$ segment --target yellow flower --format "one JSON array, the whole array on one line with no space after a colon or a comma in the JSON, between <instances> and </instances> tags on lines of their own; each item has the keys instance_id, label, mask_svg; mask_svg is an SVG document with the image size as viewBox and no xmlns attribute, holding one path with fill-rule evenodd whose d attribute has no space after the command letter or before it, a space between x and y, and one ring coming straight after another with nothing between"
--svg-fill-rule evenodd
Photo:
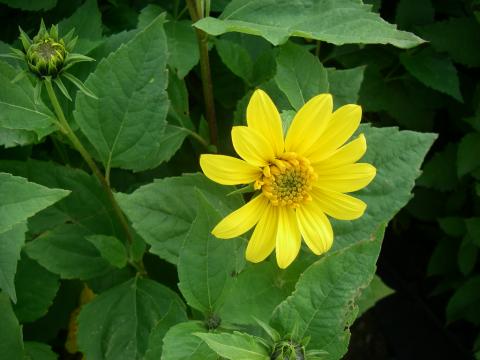
<instances>
[{"instance_id":1,"label":"yellow flower","mask_svg":"<svg viewBox=\"0 0 480 360\"><path fill-rule=\"evenodd\" d=\"M353 104L344 105L332 113L333 105L331 94L321 94L308 101L295 116L285 138L279 113L269 96L261 90L255 90L247 107L247 126L235 126L232 130L232 141L236 151L243 160L228 156L203 154L200 159L200 165L205 175L215 182L226 185L248 184L253 183L259 194L246 204L220 221L212 232L216 237L224 239L237 237L255 226L246 250L246 259L254 263L262 261L275 249L279 268L287 268L299 253L302 238L313 253L319 255L329 250L333 242L333 231L327 216L343 220L352 220L362 216L366 208L365 202L344 193L356 191L368 185L376 175L376 169L368 163L355 163L366 153L366 141L363 133L347 144L343 145L353 134L359 126L361 118L361 107Z\"/></svg>"}]
</instances>

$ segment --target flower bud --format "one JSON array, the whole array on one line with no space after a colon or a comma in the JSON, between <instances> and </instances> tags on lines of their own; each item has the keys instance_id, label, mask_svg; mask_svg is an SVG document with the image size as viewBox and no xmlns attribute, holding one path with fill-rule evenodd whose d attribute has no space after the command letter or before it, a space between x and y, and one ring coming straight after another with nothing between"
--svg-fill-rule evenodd
<instances>
[{"instance_id":1,"label":"flower bud","mask_svg":"<svg viewBox=\"0 0 480 360\"><path fill-rule=\"evenodd\" d=\"M291 340L283 340L275 344L271 359L278 360L302 360L306 359L304 346L295 342Z\"/></svg>"},{"instance_id":2,"label":"flower bud","mask_svg":"<svg viewBox=\"0 0 480 360\"><path fill-rule=\"evenodd\" d=\"M50 37L46 37L33 42L28 49L26 54L26 58L29 69L40 77L47 76L56 77L63 67L65 61L66 53L65 47L62 40L58 41Z\"/></svg>"}]
</instances>

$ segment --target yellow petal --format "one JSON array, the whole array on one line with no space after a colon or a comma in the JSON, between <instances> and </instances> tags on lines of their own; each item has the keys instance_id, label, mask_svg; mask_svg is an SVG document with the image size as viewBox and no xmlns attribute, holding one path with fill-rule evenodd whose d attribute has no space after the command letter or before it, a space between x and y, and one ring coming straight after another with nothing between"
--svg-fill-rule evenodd
<instances>
[{"instance_id":1,"label":"yellow petal","mask_svg":"<svg viewBox=\"0 0 480 360\"><path fill-rule=\"evenodd\" d=\"M227 239L236 237L246 232L255 225L266 210L270 202L261 194L230 214L218 223L212 231L212 234L218 238Z\"/></svg>"},{"instance_id":2,"label":"yellow petal","mask_svg":"<svg viewBox=\"0 0 480 360\"><path fill-rule=\"evenodd\" d=\"M312 164L323 160L330 156L353 135L360 123L362 112L360 105L348 104L337 109L332 115L322 135L315 145L311 147L309 151L305 156L307 156Z\"/></svg>"},{"instance_id":3,"label":"yellow petal","mask_svg":"<svg viewBox=\"0 0 480 360\"><path fill-rule=\"evenodd\" d=\"M255 130L244 126L234 126L231 133L233 145L236 151L244 160L253 165L261 167L268 165L268 163L274 160L275 155L271 145L262 134Z\"/></svg>"},{"instance_id":4,"label":"yellow petal","mask_svg":"<svg viewBox=\"0 0 480 360\"><path fill-rule=\"evenodd\" d=\"M356 191L365 187L372 181L376 174L376 169L371 164L363 163L357 163L340 166L336 168L326 170L320 173L317 173L318 179L314 186L325 189L344 193L345 192L351 192Z\"/></svg>"},{"instance_id":5,"label":"yellow petal","mask_svg":"<svg viewBox=\"0 0 480 360\"><path fill-rule=\"evenodd\" d=\"M246 259L251 262L256 263L262 261L267 257L268 257L275 247L275 243L278 221L278 207L276 207L269 205L256 226L254 231L249 241L246 251Z\"/></svg>"},{"instance_id":6,"label":"yellow petal","mask_svg":"<svg viewBox=\"0 0 480 360\"><path fill-rule=\"evenodd\" d=\"M202 154L200 158L200 166L205 175L210 179L218 183L225 185L247 184L253 182L259 178L261 174L261 169L242 160L228 156L207 154Z\"/></svg>"},{"instance_id":7,"label":"yellow petal","mask_svg":"<svg viewBox=\"0 0 480 360\"><path fill-rule=\"evenodd\" d=\"M362 133L358 138L343 146L336 151L329 157L313 166L316 172L320 173L327 169L338 167L344 165L351 164L359 160L365 153L367 148L365 136Z\"/></svg>"},{"instance_id":8,"label":"yellow petal","mask_svg":"<svg viewBox=\"0 0 480 360\"><path fill-rule=\"evenodd\" d=\"M285 142L285 150L288 152L295 152L301 155L309 151L312 146L316 143L323 133L332 114L333 104L332 96L329 94L322 94L316 96L308 101L296 114L288 131Z\"/></svg>"},{"instance_id":9,"label":"yellow petal","mask_svg":"<svg viewBox=\"0 0 480 360\"><path fill-rule=\"evenodd\" d=\"M334 218L342 220L353 220L361 217L364 213L367 206L363 201L354 197L339 192L327 190L326 189L314 188L311 193L314 201L326 214Z\"/></svg>"},{"instance_id":10,"label":"yellow petal","mask_svg":"<svg viewBox=\"0 0 480 360\"><path fill-rule=\"evenodd\" d=\"M268 95L262 90L258 89L253 94L248 104L246 114L248 127L255 129L267 139L271 145L276 155L282 154L284 150L283 130L280 116L276 107Z\"/></svg>"},{"instance_id":11,"label":"yellow petal","mask_svg":"<svg viewBox=\"0 0 480 360\"><path fill-rule=\"evenodd\" d=\"M276 257L278 266L283 269L289 266L297 256L301 245L301 237L296 218L294 209L279 206L278 209L279 216L278 217L278 225L276 237Z\"/></svg>"},{"instance_id":12,"label":"yellow petal","mask_svg":"<svg viewBox=\"0 0 480 360\"><path fill-rule=\"evenodd\" d=\"M303 205L297 209L296 214L297 219L301 233L305 242L314 254L319 255L324 253L331 248L333 241L333 231L329 220L315 201Z\"/></svg>"}]
</instances>

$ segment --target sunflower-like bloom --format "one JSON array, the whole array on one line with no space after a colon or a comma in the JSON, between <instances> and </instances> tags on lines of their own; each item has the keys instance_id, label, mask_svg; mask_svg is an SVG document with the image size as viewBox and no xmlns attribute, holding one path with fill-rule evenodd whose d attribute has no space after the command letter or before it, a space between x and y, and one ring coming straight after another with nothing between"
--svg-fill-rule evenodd
<instances>
[{"instance_id":1,"label":"sunflower-like bloom","mask_svg":"<svg viewBox=\"0 0 480 360\"><path fill-rule=\"evenodd\" d=\"M331 94L321 94L308 101L295 116L285 138L279 113L269 96L261 90L255 90L247 107L247 126L235 126L232 130L232 140L235 150L243 160L229 156L205 154L200 157L200 165L205 175L215 182L226 185L252 184L257 192L249 202L220 221L212 231L216 237L224 239L237 237L255 226L246 250L246 259L255 263L262 261L275 249L278 266L283 269L289 266L299 253L302 238L313 253L319 255L329 250L333 242L333 230L327 215L336 219L351 220L361 217L367 207L363 201L346 194L363 188L371 182L376 173L375 167L366 163L355 163L366 153L366 141L363 134L344 145L357 129L361 119L361 107L353 104L343 106L332 113L333 103Z\"/></svg>"}]
</instances>

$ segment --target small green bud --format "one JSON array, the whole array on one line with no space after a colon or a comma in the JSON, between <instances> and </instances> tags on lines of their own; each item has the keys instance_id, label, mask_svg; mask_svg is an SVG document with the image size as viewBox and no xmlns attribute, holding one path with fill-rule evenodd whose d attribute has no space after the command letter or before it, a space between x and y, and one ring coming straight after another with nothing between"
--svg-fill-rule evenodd
<instances>
[{"instance_id":1,"label":"small green bud","mask_svg":"<svg viewBox=\"0 0 480 360\"><path fill-rule=\"evenodd\" d=\"M292 340L283 340L278 342L274 345L274 349L270 359L275 360L305 360L306 358L305 353L305 349L303 345L295 342Z\"/></svg>"},{"instance_id":2,"label":"small green bud","mask_svg":"<svg viewBox=\"0 0 480 360\"><path fill-rule=\"evenodd\" d=\"M57 41L54 38L46 37L33 42L28 49L26 54L26 58L29 69L40 77L49 76L55 78L62 69L66 58L66 52L63 40Z\"/></svg>"}]
</instances>

